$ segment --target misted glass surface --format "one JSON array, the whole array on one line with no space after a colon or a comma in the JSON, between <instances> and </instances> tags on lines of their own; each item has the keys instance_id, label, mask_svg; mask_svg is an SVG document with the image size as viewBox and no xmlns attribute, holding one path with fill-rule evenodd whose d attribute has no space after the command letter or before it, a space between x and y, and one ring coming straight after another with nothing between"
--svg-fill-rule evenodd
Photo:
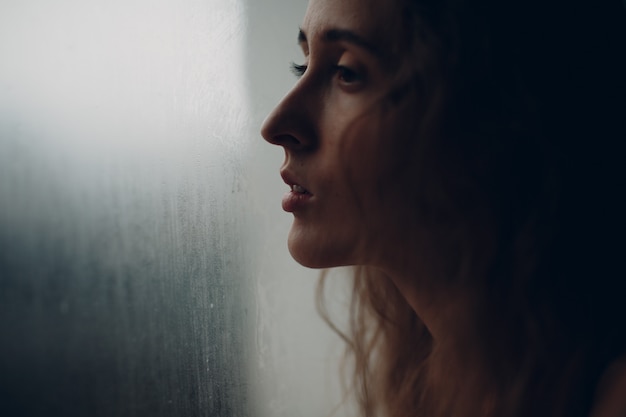
<instances>
[{"instance_id":1,"label":"misted glass surface","mask_svg":"<svg viewBox=\"0 0 626 417\"><path fill-rule=\"evenodd\" d=\"M280 211L280 197L285 190L277 173L283 154L261 141L258 130L263 118L294 81L288 70L289 61L300 59L295 37L307 1L203 0L55 1L2 1L0 13L0 416L324 416L338 403L339 394L334 381L338 344L313 311L315 271L305 271L288 257L285 240L291 218Z\"/></svg>"}]
</instances>

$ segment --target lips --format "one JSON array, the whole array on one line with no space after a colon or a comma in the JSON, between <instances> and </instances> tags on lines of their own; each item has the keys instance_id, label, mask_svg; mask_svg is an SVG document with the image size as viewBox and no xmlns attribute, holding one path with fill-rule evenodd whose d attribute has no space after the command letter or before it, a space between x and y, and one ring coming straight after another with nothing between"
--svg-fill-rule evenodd
<instances>
[{"instance_id":1,"label":"lips","mask_svg":"<svg viewBox=\"0 0 626 417\"><path fill-rule=\"evenodd\" d=\"M283 196L282 205L283 210L293 213L305 210L312 202L313 194L291 173L285 169L281 169L281 176L286 184L290 187L290 191Z\"/></svg>"},{"instance_id":2,"label":"lips","mask_svg":"<svg viewBox=\"0 0 626 417\"><path fill-rule=\"evenodd\" d=\"M304 194L313 195L306 187L302 182L302 181L297 178L295 174L285 168L280 170L280 174L284 182L290 187L291 191L297 194Z\"/></svg>"}]
</instances>

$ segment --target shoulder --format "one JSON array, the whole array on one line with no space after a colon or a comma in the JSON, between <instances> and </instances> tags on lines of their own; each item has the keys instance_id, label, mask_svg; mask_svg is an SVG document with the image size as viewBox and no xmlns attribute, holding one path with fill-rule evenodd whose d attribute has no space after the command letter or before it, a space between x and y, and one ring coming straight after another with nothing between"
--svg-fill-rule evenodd
<instances>
[{"instance_id":1,"label":"shoulder","mask_svg":"<svg viewBox=\"0 0 626 417\"><path fill-rule=\"evenodd\" d=\"M626 355L612 364L607 370L601 379L597 389L596 398L590 417L626 417Z\"/></svg>"}]
</instances>

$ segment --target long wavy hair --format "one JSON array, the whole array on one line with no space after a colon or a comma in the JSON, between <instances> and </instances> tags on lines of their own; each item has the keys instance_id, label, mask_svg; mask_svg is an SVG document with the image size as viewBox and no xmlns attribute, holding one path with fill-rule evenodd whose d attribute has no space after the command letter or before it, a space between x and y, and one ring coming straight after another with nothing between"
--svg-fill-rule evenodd
<instances>
[{"instance_id":1,"label":"long wavy hair","mask_svg":"<svg viewBox=\"0 0 626 417\"><path fill-rule=\"evenodd\" d=\"M469 328L450 329L450 336L435 340L391 280L376 268L365 266L354 267L349 326L341 330L333 325L324 308L324 275L320 282L318 298L321 313L346 341L347 372L363 416L412 417L541 417L588 416L594 403L597 386L605 370L626 352L626 296L621 290L624 273L623 217L624 165L618 146L626 140L626 12L621 1L589 1L397 0L401 4L398 25L403 30L398 89L391 92L385 105L394 107L413 98L417 125L410 163L417 168L413 195L406 202L415 206L415 222L427 250L413 255L426 260L420 283L432 279L470 294Z\"/></svg>"}]
</instances>

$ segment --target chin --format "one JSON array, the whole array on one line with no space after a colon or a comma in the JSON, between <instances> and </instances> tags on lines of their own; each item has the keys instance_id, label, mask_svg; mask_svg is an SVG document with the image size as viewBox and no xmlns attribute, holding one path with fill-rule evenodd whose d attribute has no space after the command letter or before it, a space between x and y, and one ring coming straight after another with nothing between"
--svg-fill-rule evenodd
<instances>
[{"instance_id":1,"label":"chin","mask_svg":"<svg viewBox=\"0 0 626 417\"><path fill-rule=\"evenodd\" d=\"M303 266L310 268L318 269L336 267L350 265L355 264L350 262L345 249L336 244L329 244L332 240L327 238L322 242L318 239L292 231L289 236L288 245L289 252L294 260Z\"/></svg>"},{"instance_id":2,"label":"chin","mask_svg":"<svg viewBox=\"0 0 626 417\"><path fill-rule=\"evenodd\" d=\"M308 268L317 269L329 268L335 265L330 265L322 260L312 256L309 254L303 254L296 250L290 249L289 251L293 259L298 263L303 266Z\"/></svg>"}]
</instances>

